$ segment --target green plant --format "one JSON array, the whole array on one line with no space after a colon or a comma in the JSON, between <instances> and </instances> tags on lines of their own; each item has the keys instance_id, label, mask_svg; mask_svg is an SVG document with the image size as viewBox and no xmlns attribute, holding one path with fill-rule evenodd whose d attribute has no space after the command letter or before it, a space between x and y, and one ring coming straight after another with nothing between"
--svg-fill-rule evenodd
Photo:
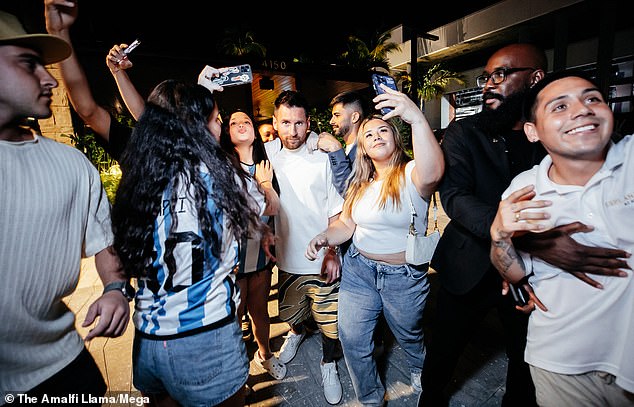
<instances>
[{"instance_id":1,"label":"green plant","mask_svg":"<svg viewBox=\"0 0 634 407\"><path fill-rule=\"evenodd\" d=\"M319 134L322 132L332 133L332 127L330 124L331 113L328 107L324 108L320 108L312 107L309 112L310 120L311 130Z\"/></svg>"},{"instance_id":2,"label":"green plant","mask_svg":"<svg viewBox=\"0 0 634 407\"><path fill-rule=\"evenodd\" d=\"M244 31L239 28L232 28L226 30L223 37L218 45L218 49L225 55L242 57L249 56L253 56L263 58L266 56L266 47L260 43L256 41L254 32L248 31Z\"/></svg>"},{"instance_id":3,"label":"green plant","mask_svg":"<svg viewBox=\"0 0 634 407\"><path fill-rule=\"evenodd\" d=\"M465 80L463 75L454 71L447 69L440 63L427 68L419 64L419 74L417 80L417 97L419 101L420 107L424 112L424 102L439 98L445 91L448 85L453 81L461 85L465 85ZM398 72L393 75L402 85L403 92L411 93L412 83L412 78L410 74L406 72Z\"/></svg>"},{"instance_id":4,"label":"green plant","mask_svg":"<svg viewBox=\"0 0 634 407\"><path fill-rule=\"evenodd\" d=\"M391 38L391 31L386 31L381 33L377 32L373 38L367 43L359 37L353 36L349 36L346 44L347 50L342 53L338 58L346 65L350 67L363 70L367 70L373 67L382 67L387 69L389 66L387 55L391 52L400 51L400 46L394 42L389 41Z\"/></svg>"},{"instance_id":5,"label":"green plant","mask_svg":"<svg viewBox=\"0 0 634 407\"><path fill-rule=\"evenodd\" d=\"M108 170L112 165L116 164L116 161L110 157L97 141L94 132L89 131L81 135L77 133L68 135L63 135L61 136L69 138L72 144L79 150L83 152L86 156L95 166L100 172Z\"/></svg>"},{"instance_id":6,"label":"green plant","mask_svg":"<svg viewBox=\"0 0 634 407\"><path fill-rule=\"evenodd\" d=\"M109 170L100 172L101 181L111 204L113 204L121 176L121 171L118 164L114 164L116 165L111 166Z\"/></svg>"},{"instance_id":7,"label":"green plant","mask_svg":"<svg viewBox=\"0 0 634 407\"><path fill-rule=\"evenodd\" d=\"M99 172L101 180L107 195L110 202L113 203L121 175L121 171L118 164L103 148L97 141L95 133L90 128L86 127L83 133L76 133L69 135L61 135L67 137L76 148L84 153L89 160L93 163ZM115 119L128 127L133 127L135 122L131 117L124 115L115 115Z\"/></svg>"}]
</instances>

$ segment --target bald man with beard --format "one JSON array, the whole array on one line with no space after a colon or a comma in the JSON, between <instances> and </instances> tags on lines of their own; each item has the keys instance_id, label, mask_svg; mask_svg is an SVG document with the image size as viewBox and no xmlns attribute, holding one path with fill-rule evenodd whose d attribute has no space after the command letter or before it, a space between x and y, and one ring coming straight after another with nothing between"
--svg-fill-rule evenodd
<instances>
[{"instance_id":1,"label":"bald man with beard","mask_svg":"<svg viewBox=\"0 0 634 407\"><path fill-rule=\"evenodd\" d=\"M512 44L497 51L489 58L483 73L477 80L483 92L483 107L480 113L451 123L446 130L442 144L446 162L445 174L439 189L442 206L451 220L444 231L431 264L438 273L440 284L436 306L436 314L422 376L423 390L419 406L447 406L450 398L445 392L460 358L472 335L490 310L496 308L505 331L508 362L506 389L502 406L535 406L535 394L528 366L524 361L524 353L528 316L516 310L511 296L502 295L502 280L489 259L490 236L489 230L495 216L500 197L514 176L538 163L546 153L538 143L530 144L523 131L522 112L523 97L527 90L544 76L547 69L547 58L542 50L530 44Z\"/></svg>"}]
</instances>

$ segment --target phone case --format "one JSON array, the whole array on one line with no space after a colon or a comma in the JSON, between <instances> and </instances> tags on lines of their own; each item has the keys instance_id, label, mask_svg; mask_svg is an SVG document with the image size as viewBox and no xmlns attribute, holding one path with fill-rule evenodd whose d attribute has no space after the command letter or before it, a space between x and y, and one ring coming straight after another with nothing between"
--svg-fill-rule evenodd
<instances>
[{"instance_id":1,"label":"phone case","mask_svg":"<svg viewBox=\"0 0 634 407\"><path fill-rule=\"evenodd\" d=\"M128 46L128 47L123 50L123 52L126 56L127 55L130 53L141 43L140 40L136 39Z\"/></svg>"},{"instance_id":2,"label":"phone case","mask_svg":"<svg viewBox=\"0 0 634 407\"><path fill-rule=\"evenodd\" d=\"M383 74L374 73L372 76L372 82L374 90L377 95L386 92L378 85L383 84L394 90L398 90L395 79L390 76ZM382 108L380 112L384 115L390 112L393 108Z\"/></svg>"},{"instance_id":3,"label":"phone case","mask_svg":"<svg viewBox=\"0 0 634 407\"><path fill-rule=\"evenodd\" d=\"M212 79L211 81L216 84L225 87L245 84L250 83L253 81L252 72L250 65L245 64L243 65L229 67L226 71L222 73L220 77Z\"/></svg>"}]
</instances>

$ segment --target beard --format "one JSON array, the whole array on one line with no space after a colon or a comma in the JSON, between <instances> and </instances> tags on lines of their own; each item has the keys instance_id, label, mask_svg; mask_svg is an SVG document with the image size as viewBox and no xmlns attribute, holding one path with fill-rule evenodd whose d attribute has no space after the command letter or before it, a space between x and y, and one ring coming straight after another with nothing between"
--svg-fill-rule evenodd
<instances>
[{"instance_id":1,"label":"beard","mask_svg":"<svg viewBox=\"0 0 634 407\"><path fill-rule=\"evenodd\" d=\"M523 102L527 89L524 89L506 97L486 91L483 95L484 100L492 98L502 101L496 109L490 109L487 105L483 103L483 108L477 119L478 123L484 130L493 134L499 134L512 129L515 124L522 119L522 108Z\"/></svg>"},{"instance_id":2,"label":"beard","mask_svg":"<svg viewBox=\"0 0 634 407\"><path fill-rule=\"evenodd\" d=\"M334 135L345 139L345 136L349 134L351 131L351 129L349 125L343 124L334 131Z\"/></svg>"}]
</instances>

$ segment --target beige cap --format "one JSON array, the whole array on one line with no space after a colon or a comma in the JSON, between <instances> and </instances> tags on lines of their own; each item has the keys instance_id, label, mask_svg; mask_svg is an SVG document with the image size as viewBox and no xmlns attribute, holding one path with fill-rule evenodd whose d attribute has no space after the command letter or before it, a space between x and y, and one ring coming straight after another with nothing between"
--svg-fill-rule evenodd
<instances>
[{"instance_id":1,"label":"beige cap","mask_svg":"<svg viewBox=\"0 0 634 407\"><path fill-rule=\"evenodd\" d=\"M0 10L0 45L14 45L32 48L40 53L45 64L50 64L61 61L70 56L71 52L71 46L65 41L58 37L47 34L27 34L22 25L15 16Z\"/></svg>"}]
</instances>

